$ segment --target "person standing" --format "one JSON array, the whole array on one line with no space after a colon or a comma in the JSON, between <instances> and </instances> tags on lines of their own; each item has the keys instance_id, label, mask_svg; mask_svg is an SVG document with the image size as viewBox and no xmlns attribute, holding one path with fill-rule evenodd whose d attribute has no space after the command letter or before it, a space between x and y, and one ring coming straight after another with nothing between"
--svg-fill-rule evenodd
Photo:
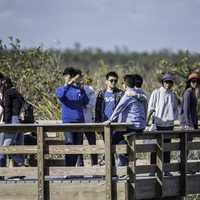
<instances>
[{"instance_id":1,"label":"person standing","mask_svg":"<svg viewBox=\"0 0 200 200\"><path fill-rule=\"evenodd\" d=\"M96 96L95 92L93 88L90 84L85 84L83 80L81 82L81 87L84 88L84 89L89 100L89 102L83 109L85 123L90 123L94 122L94 114L96 102ZM85 135L87 139L89 144L92 145L96 145L96 136L94 132L85 132ZM92 154L91 156L92 160L92 165L97 165L98 163L98 158L96 154ZM91 78L90 81L91 82L92 82Z\"/></svg>"},{"instance_id":2,"label":"person standing","mask_svg":"<svg viewBox=\"0 0 200 200\"><path fill-rule=\"evenodd\" d=\"M19 124L20 122L20 111L22 106L23 100L23 98L13 85L11 79L7 77L4 77L2 83L2 89L3 97L2 99L4 111L3 116L3 121L7 124ZM21 133L4 133L3 135L3 139L2 146L19 145L23 145L24 139L24 135ZM15 166L24 166L24 156L20 155L12 155L12 157ZM0 167L5 167L6 162L5 157L6 156L1 154L0 157Z\"/></svg>"},{"instance_id":3,"label":"person standing","mask_svg":"<svg viewBox=\"0 0 200 200\"><path fill-rule=\"evenodd\" d=\"M103 122L109 119L120 100L123 95L124 92L121 89L117 88L118 77L117 73L112 71L106 74L106 85L105 89L100 90L98 94L97 95L95 111L95 122Z\"/></svg>"},{"instance_id":4,"label":"person standing","mask_svg":"<svg viewBox=\"0 0 200 200\"><path fill-rule=\"evenodd\" d=\"M174 82L173 76L172 75L167 73L168 74L163 75L161 82L162 85L159 89L155 89L151 94L148 106L148 115L152 115L153 112L153 121L155 125L156 130L161 131L173 130L174 128L174 122L177 118L178 114L177 104L177 100L175 95L172 89ZM164 162L169 164L170 160L170 152L164 152ZM156 164L156 153L154 152L152 153L151 154L151 164ZM164 143L170 143L171 139L164 136ZM166 172L165 173L166 176L172 175L170 173ZM153 175L155 174L150 174Z\"/></svg>"},{"instance_id":5,"label":"person standing","mask_svg":"<svg viewBox=\"0 0 200 200\"><path fill-rule=\"evenodd\" d=\"M196 72L192 72L188 77L186 84L186 87L183 93L182 97L181 106L180 117L181 125L183 129L198 129L198 119L197 100L197 94L196 90L198 90L200 86L200 77L198 73Z\"/></svg>"},{"instance_id":6,"label":"person standing","mask_svg":"<svg viewBox=\"0 0 200 200\"><path fill-rule=\"evenodd\" d=\"M65 82L64 86L57 87L55 90L56 97L57 97L61 105L61 118L64 124L65 123L84 123L84 119L83 108L88 104L89 100L86 94L84 89L80 87L80 83L82 76L81 70L77 70L71 67L69 67L64 70L63 74ZM82 145L83 143L83 133L79 133L65 132L64 135L64 140L66 145ZM66 166L76 166L78 158L79 158L79 164L83 166L83 155L66 155L65 158L65 162Z\"/></svg>"},{"instance_id":7,"label":"person standing","mask_svg":"<svg viewBox=\"0 0 200 200\"><path fill-rule=\"evenodd\" d=\"M119 144L124 144L126 143L124 137L125 134L132 133L141 133L145 129L146 123L146 113L145 109L146 101L145 103L144 93L141 88L142 84L143 83L139 84L140 88L135 89L135 79L134 75L130 74L124 76L124 85L125 93L114 110L113 114L111 116L108 121L105 122L105 124L117 121L119 123L129 123L128 130L125 132L119 132L113 133L112 138L112 142L114 145ZM127 165L127 157L124 155L117 155L117 165L119 166L123 166ZM142 95L139 99L137 94Z\"/></svg>"}]
</instances>

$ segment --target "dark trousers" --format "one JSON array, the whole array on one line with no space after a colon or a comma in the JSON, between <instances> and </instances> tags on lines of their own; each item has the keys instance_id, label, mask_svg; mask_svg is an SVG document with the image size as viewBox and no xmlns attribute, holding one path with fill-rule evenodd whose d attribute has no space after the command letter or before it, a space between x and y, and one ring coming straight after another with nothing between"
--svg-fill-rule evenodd
<instances>
[{"instance_id":1,"label":"dark trousers","mask_svg":"<svg viewBox=\"0 0 200 200\"><path fill-rule=\"evenodd\" d=\"M89 145L96 145L96 136L94 132L86 132L85 135L88 141ZM98 159L97 154L93 154L91 155L92 161L92 165L97 165L98 161Z\"/></svg>"},{"instance_id":2,"label":"dark trousers","mask_svg":"<svg viewBox=\"0 0 200 200\"><path fill-rule=\"evenodd\" d=\"M170 163L170 152L164 152L164 163ZM152 152L151 155L150 160L151 164L156 164L156 152ZM169 127L161 127L157 126L157 130L160 131L174 130L173 129L174 127L173 126ZM169 138L164 138L164 143L170 143L171 141L171 139Z\"/></svg>"},{"instance_id":3,"label":"dark trousers","mask_svg":"<svg viewBox=\"0 0 200 200\"><path fill-rule=\"evenodd\" d=\"M65 132L65 145L82 145L83 143L83 133L79 133ZM68 166L76 166L77 162L78 162L79 166L83 166L83 154L69 154L65 155L65 165ZM71 143L66 142L69 135L71 142Z\"/></svg>"}]
</instances>

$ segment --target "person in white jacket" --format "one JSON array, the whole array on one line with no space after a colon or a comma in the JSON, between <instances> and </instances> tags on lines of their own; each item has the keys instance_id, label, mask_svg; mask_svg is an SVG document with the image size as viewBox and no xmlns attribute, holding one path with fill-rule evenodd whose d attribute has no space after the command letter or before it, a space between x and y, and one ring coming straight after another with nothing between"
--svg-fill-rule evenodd
<instances>
[{"instance_id":1,"label":"person in white jacket","mask_svg":"<svg viewBox=\"0 0 200 200\"><path fill-rule=\"evenodd\" d=\"M94 121L94 116L96 101L96 95L94 90L92 86L83 83L85 82L83 80L81 83L89 99L89 103L87 104L83 110L84 117L85 123L93 123ZM96 136L94 132L86 132L85 135L87 139L89 144L92 145L96 145ZM98 161L98 158L96 154L93 154L91 155L92 159L92 165L97 165Z\"/></svg>"},{"instance_id":2,"label":"person in white jacket","mask_svg":"<svg viewBox=\"0 0 200 200\"><path fill-rule=\"evenodd\" d=\"M152 115L153 116L153 120L152 120L155 126L156 130L161 131L173 130L174 128L174 121L177 119L178 115L178 111L177 100L175 95L172 89L174 82L173 76L169 74L165 74L162 78L161 83L163 84L162 85L159 89L155 89L151 94L148 106L148 115ZM170 160L170 152L164 152L164 162L169 164ZM156 164L156 153L152 152L154 153L151 153L151 164ZM164 137L164 143L170 143L172 139ZM166 173L164 174L166 175L170 175L172 174Z\"/></svg>"}]
</instances>

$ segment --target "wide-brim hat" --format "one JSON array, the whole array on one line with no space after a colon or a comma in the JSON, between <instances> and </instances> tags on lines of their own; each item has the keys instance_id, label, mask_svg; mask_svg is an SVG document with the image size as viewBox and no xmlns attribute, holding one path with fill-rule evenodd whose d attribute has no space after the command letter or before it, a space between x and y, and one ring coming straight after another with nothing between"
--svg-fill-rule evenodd
<instances>
[{"instance_id":1,"label":"wide-brim hat","mask_svg":"<svg viewBox=\"0 0 200 200\"><path fill-rule=\"evenodd\" d=\"M200 78L199 74L195 72L192 72L188 77L188 81L192 80L193 79L199 80Z\"/></svg>"}]
</instances>

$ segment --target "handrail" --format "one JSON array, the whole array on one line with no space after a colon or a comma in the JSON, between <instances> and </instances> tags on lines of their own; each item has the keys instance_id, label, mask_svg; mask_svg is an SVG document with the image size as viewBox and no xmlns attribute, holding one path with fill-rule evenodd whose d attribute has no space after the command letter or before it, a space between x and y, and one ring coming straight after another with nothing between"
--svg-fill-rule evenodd
<instances>
[{"instance_id":1,"label":"handrail","mask_svg":"<svg viewBox=\"0 0 200 200\"><path fill-rule=\"evenodd\" d=\"M164 131L154 131L131 135L127 137L128 142L127 146L120 145L120 147L114 146L111 145L111 134L112 130L119 131L125 130L129 124L123 123L119 124L117 123L113 123L106 125L103 123L93 123L83 124L79 123L75 124L50 124L0 124L0 132L20 132L33 131L37 132L37 145L29 146L18 146L0 147L0 153L9 154L13 153L26 154L37 154L38 160L38 168L24 169L25 173L30 173L34 174L37 170L38 178L38 200L45 200L48 196L48 184L45 180L45 173L56 174L56 170L60 170L63 174L67 172L67 167L66 171L58 167L50 167L46 170L45 159L45 154L67 154L71 152L79 154L82 153L101 153L105 152L105 168L98 168L100 175L105 169L106 183L106 200L113 200L112 179L114 169L112 166L112 153L117 151L121 153L128 152L129 164L128 162L129 186L129 199L132 200L137 198L136 190L137 189L136 182L136 174L139 173L152 171L157 172L157 181L159 197L163 197L164 193L163 187L165 180L163 175L163 171L167 171L180 169L181 173L181 195L183 196L187 195L187 175L188 169L194 168L198 168L199 163L187 163L187 152L191 149L200 149L199 142L187 142L187 136L190 135L200 137L200 129L196 130L186 130ZM105 135L105 145L93 145L86 147L87 146L70 145L65 147L64 145L48 145L44 140L45 132L56 132L61 132L68 131L79 132L104 131ZM156 152L158 162L154 165L144 167L142 166L136 166L136 153L141 152L152 152L152 151ZM181 150L181 160L180 164L174 164L168 165L163 162L163 154L165 150L169 151L174 150ZM173 138L179 138L180 142L176 144L164 144L164 135ZM156 144L137 144L137 140L141 140L144 139L156 139ZM12 170L3 168L0 171L1 176L3 172L8 173ZM81 174L81 169L76 168L78 174ZM98 174L93 168L92 173ZM87 172L83 170L83 173L87 174ZM18 171L20 175L23 172Z\"/></svg>"}]
</instances>

